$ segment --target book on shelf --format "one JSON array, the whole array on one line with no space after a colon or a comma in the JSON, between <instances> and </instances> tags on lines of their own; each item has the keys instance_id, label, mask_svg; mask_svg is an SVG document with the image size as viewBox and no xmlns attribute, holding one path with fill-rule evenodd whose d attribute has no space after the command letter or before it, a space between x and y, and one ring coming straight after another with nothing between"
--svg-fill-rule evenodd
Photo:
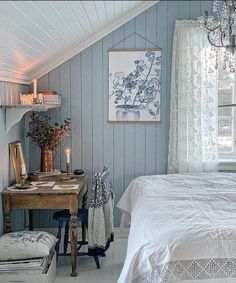
<instances>
[{"instance_id":1,"label":"book on shelf","mask_svg":"<svg viewBox=\"0 0 236 283\"><path fill-rule=\"evenodd\" d=\"M62 180L62 178L66 176L66 173L56 174L41 174L29 173L28 175L28 179L31 181L45 181L43 180L51 181L49 180L54 181L58 181Z\"/></svg>"},{"instance_id":2,"label":"book on shelf","mask_svg":"<svg viewBox=\"0 0 236 283\"><path fill-rule=\"evenodd\" d=\"M67 175L67 173L65 171L59 172L46 173L37 171L35 172L28 173L28 180L31 181L60 181L64 179ZM77 179L85 175L77 175L71 174L71 179Z\"/></svg>"},{"instance_id":3,"label":"book on shelf","mask_svg":"<svg viewBox=\"0 0 236 283\"><path fill-rule=\"evenodd\" d=\"M42 93L44 95L57 95L57 92L56 91L48 90L41 90L39 91L38 89L37 94ZM33 94L32 90L31 92L28 92L28 94Z\"/></svg>"},{"instance_id":4,"label":"book on shelf","mask_svg":"<svg viewBox=\"0 0 236 283\"><path fill-rule=\"evenodd\" d=\"M57 95L43 95L43 100L44 104L60 104L61 102L61 96Z\"/></svg>"}]
</instances>

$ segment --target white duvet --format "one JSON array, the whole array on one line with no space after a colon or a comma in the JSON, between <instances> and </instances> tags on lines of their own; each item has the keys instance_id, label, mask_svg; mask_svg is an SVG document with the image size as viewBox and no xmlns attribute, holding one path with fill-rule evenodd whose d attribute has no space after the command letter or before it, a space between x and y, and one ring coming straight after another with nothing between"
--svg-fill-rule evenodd
<instances>
[{"instance_id":1,"label":"white duvet","mask_svg":"<svg viewBox=\"0 0 236 283\"><path fill-rule=\"evenodd\" d=\"M122 225L131 222L126 259L118 283L143 282L180 282L174 276L167 280L165 276L166 263L181 260L186 263L188 260L201 259L204 263L204 259L219 259L216 264L211 265L215 268L212 272L214 280L210 282L236 282L234 271L228 272L229 276L219 274L217 267L220 269L219 261L228 258L236 258L236 174L222 173L215 174L181 175L178 174L138 177L131 182L117 205L122 210ZM199 282L209 282L209 280L204 280L203 268L196 271L195 263L192 279L197 278ZM228 266L236 272L236 262ZM193 282L189 280L184 282Z\"/></svg>"}]
</instances>

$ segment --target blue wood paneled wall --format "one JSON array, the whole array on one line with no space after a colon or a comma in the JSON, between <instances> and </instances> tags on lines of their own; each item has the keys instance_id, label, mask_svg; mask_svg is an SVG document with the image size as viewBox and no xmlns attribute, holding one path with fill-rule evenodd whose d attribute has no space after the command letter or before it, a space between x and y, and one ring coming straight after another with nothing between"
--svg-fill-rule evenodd
<instances>
[{"instance_id":1,"label":"blue wood paneled wall","mask_svg":"<svg viewBox=\"0 0 236 283\"><path fill-rule=\"evenodd\" d=\"M64 150L67 146L72 148L73 156L72 160L73 168L82 168L92 176L106 164L111 168L114 187L117 202L131 180L136 176L166 173L169 119L170 85L172 50L172 42L175 19L195 19L206 10L211 11L211 1L162 1L157 4L82 52L47 74L39 80L39 88L55 90L62 96L63 101L61 110L49 111L54 121L61 121L66 117L71 117L72 123L71 135L65 141L58 151L55 163L57 168L65 169L65 157ZM123 39L134 32L138 33L162 48L162 83L161 106L161 123L156 124L108 123L108 49L115 45ZM120 43L116 48L137 48L154 47L148 41L133 35ZM37 211L35 219L37 226L53 226L51 215L51 211ZM39 169L39 151L35 145L29 145L30 166L31 170ZM115 208L115 226L119 225L120 212Z\"/></svg>"},{"instance_id":2,"label":"blue wood paneled wall","mask_svg":"<svg viewBox=\"0 0 236 283\"><path fill-rule=\"evenodd\" d=\"M15 178L11 164L9 161L9 156L8 143L12 142L16 140L20 140L24 139L23 135L24 131L23 127L24 123L19 123L12 128L7 134L5 131L5 110L0 108L0 156L1 161L0 162L0 192L11 183L13 182ZM17 95L21 92L28 92L28 86L9 83L4 82L0 82L0 99L2 102L2 98L7 96L11 92ZM23 211L17 210L13 212L13 230L21 230L24 226L24 215ZM2 200L0 197L0 236L3 232L3 227Z\"/></svg>"}]
</instances>

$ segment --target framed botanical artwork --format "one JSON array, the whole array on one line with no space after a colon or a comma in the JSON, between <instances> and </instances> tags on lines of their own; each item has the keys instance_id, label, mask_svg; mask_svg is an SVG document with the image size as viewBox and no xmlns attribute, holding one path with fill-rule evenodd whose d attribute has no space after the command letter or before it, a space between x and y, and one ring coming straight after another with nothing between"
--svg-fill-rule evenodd
<instances>
[{"instance_id":1,"label":"framed botanical artwork","mask_svg":"<svg viewBox=\"0 0 236 283\"><path fill-rule=\"evenodd\" d=\"M26 177L27 177L26 166L25 160L23 152L22 145L20 141L14 141L16 142L9 143L10 156L12 163L16 180L16 183L20 183L21 181L21 175L23 175Z\"/></svg>"},{"instance_id":2,"label":"framed botanical artwork","mask_svg":"<svg viewBox=\"0 0 236 283\"><path fill-rule=\"evenodd\" d=\"M109 116L108 120L112 122L160 122L160 107L161 85L161 49L157 48L153 49L113 49L109 50Z\"/></svg>"}]
</instances>

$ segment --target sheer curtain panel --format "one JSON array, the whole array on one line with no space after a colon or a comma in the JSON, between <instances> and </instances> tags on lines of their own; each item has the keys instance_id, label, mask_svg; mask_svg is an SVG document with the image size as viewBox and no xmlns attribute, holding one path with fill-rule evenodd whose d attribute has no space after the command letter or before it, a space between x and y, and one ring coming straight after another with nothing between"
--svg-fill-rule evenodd
<instances>
[{"instance_id":1,"label":"sheer curtain panel","mask_svg":"<svg viewBox=\"0 0 236 283\"><path fill-rule=\"evenodd\" d=\"M190 173L213 172L218 171L218 148L217 144L218 128L218 96L217 73L215 66L216 62L215 53L208 41L205 32L197 30L197 23L192 21L176 21L173 42L173 54L172 63L171 86L170 123L168 161L168 173Z\"/></svg>"}]
</instances>

